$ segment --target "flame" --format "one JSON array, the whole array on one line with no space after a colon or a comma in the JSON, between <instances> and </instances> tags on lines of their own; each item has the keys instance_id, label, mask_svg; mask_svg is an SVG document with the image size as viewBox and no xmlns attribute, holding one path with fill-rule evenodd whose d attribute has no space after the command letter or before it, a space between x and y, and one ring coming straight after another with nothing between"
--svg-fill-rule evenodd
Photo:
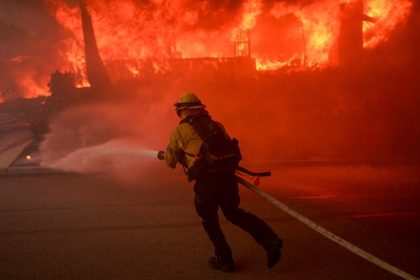
<instances>
[{"instance_id":1,"label":"flame","mask_svg":"<svg viewBox=\"0 0 420 280\"><path fill-rule=\"evenodd\" d=\"M290 62L286 61L268 60L264 59L257 59L256 62L256 66L257 70L272 70L281 68L287 65Z\"/></svg>"},{"instance_id":2,"label":"flame","mask_svg":"<svg viewBox=\"0 0 420 280\"><path fill-rule=\"evenodd\" d=\"M295 18L298 23L292 32L296 34L296 37L300 37L302 47L289 57L276 62L272 60L267 64L261 64L258 69L275 69L287 65L291 65L291 61L300 61L300 65L307 67L319 67L328 66L330 62L329 57L331 49L338 36L339 28L339 1L319 1L309 5L303 6L299 5L289 4L282 2L274 4L272 8L269 12L271 16L277 19L281 19L291 15Z\"/></svg>"},{"instance_id":3,"label":"flame","mask_svg":"<svg viewBox=\"0 0 420 280\"><path fill-rule=\"evenodd\" d=\"M306 54L305 54L308 60L308 66L325 65L329 63L329 52L338 35L338 10L336 5L331 1L322 5L313 5L296 12L302 23L302 29L301 31L306 39L305 40L306 47L305 48Z\"/></svg>"},{"instance_id":4,"label":"flame","mask_svg":"<svg viewBox=\"0 0 420 280\"><path fill-rule=\"evenodd\" d=\"M19 82L19 93L22 97L29 98L35 98L40 96L44 96L48 95L47 87L48 81L48 77L47 76L39 78L34 78L37 76L33 73L20 71L22 72L17 73L16 75Z\"/></svg>"},{"instance_id":5,"label":"flame","mask_svg":"<svg viewBox=\"0 0 420 280\"><path fill-rule=\"evenodd\" d=\"M244 3L243 8L244 12L243 13L242 20L240 24L239 28L243 30L250 30L254 28L257 23L257 18L258 16L261 12L262 4L261 0L248 0L248 1Z\"/></svg>"},{"instance_id":6,"label":"flame","mask_svg":"<svg viewBox=\"0 0 420 280\"><path fill-rule=\"evenodd\" d=\"M133 77L141 77L144 68L148 67L156 73L163 73L171 67L167 60L175 58L214 57L230 57L235 55L233 45L238 33L245 32L249 35L252 52L251 56L256 59L257 70L269 70L290 67L300 71L310 68L324 68L332 65L331 54L339 36L340 28L340 4L351 3L359 0L335 0L301 1L294 5L289 2L272 2L260 0L245 0L231 15L227 5L219 5L216 10L212 1L195 2L178 0L156 0L150 1L116 0L103 1L97 0L88 0L87 7L92 17L99 51L106 65L118 61L125 62L126 72ZM62 62L63 70L76 73L78 87L89 86L86 75L83 37L79 7L68 5L66 0L44 0L49 10L66 35L60 43L59 57ZM373 49L385 42L391 37L393 31L408 19L414 0L364 0L364 14L372 19L363 23L364 49ZM50 73L42 73L46 78L34 79L32 73L18 73L20 85L28 98L46 94L46 88ZM287 44L276 53L265 53L258 45L258 41L253 38L265 38L268 45L273 35L281 37L284 31L293 43ZM294 24L275 27L274 31L279 30L277 35L264 30L267 18L274 19L280 24L291 18ZM19 64L28 60L24 55L11 58L12 63ZM238 53L246 53L247 45L238 45ZM217 18L216 24L210 18Z\"/></svg>"},{"instance_id":7,"label":"flame","mask_svg":"<svg viewBox=\"0 0 420 280\"><path fill-rule=\"evenodd\" d=\"M156 0L151 1L117 0L102 1L98 0L87 0L88 9L92 17L100 54L107 67L126 67L118 74L110 77L115 81L126 78L137 78L142 76L146 69L155 73L164 73L171 68L170 60L175 58L226 57L251 55L256 61L256 68L260 71L280 69L284 71L305 71L334 66L334 53L340 34L340 5L355 3L360 0L337 0L297 1L298 5L287 1L275 2L259 0L245 0L233 10L229 10L229 5L216 5L211 1ZM44 0L51 14L62 29L63 35L54 61L60 60L62 67L58 70L75 72L78 87L89 86L86 75L83 38L79 6L69 6L68 0ZM403 25L409 17L413 6L413 0L364 0L363 45L364 49L374 49L389 40L395 30ZM47 84L51 73L44 72L50 67L40 68L33 56L16 55L1 60L11 67L9 75L16 93L25 97L35 97L48 94ZM266 28L274 18L276 23L270 29ZM6 92L0 95L0 102L4 101ZM273 45L269 52L262 46ZM275 36L285 39L273 40ZM212 23L212 18L218 19Z\"/></svg>"},{"instance_id":8,"label":"flame","mask_svg":"<svg viewBox=\"0 0 420 280\"><path fill-rule=\"evenodd\" d=\"M412 6L412 2L408 0L401 0L397 1L389 0L371 0L365 2L365 14L373 19L375 22L364 22L363 30L364 32L364 47L368 49L374 48L388 39L390 34L395 28L399 24L403 23L408 17L411 11Z\"/></svg>"},{"instance_id":9,"label":"flame","mask_svg":"<svg viewBox=\"0 0 420 280\"><path fill-rule=\"evenodd\" d=\"M133 77L135 77L139 75L140 71L135 65L130 65L128 64L127 66L128 70L132 73Z\"/></svg>"},{"instance_id":10,"label":"flame","mask_svg":"<svg viewBox=\"0 0 420 280\"><path fill-rule=\"evenodd\" d=\"M89 86L89 83L87 79L86 72L84 52L83 35L79 9L76 7L72 8L68 7L65 3L60 0L47 1L47 5L53 14L56 20L70 36L62 42L63 48L59 53L64 65L67 65L66 69L76 74L77 78L76 86L79 87Z\"/></svg>"},{"instance_id":11,"label":"flame","mask_svg":"<svg viewBox=\"0 0 420 280\"><path fill-rule=\"evenodd\" d=\"M295 30L296 33L301 32L304 46L303 52L293 54L300 56L303 65L311 67L315 66L324 67L330 66L332 63L330 56L333 47L339 36L340 20L340 13L339 8L340 4L349 4L358 0L352 0L330 1L327 0L323 1L317 1L310 5L304 6L289 4L282 2L274 4L270 12L273 17L280 18L290 15L297 17L301 25L301 30ZM411 12L412 4L411 0L365 0L364 14L374 20L363 23L363 36L364 40L363 47L366 49L371 49L386 41L392 34L397 25L405 22ZM286 65L290 65L291 58L276 61L269 59L265 61L257 58L257 66L259 70L273 69L277 69Z\"/></svg>"}]
</instances>

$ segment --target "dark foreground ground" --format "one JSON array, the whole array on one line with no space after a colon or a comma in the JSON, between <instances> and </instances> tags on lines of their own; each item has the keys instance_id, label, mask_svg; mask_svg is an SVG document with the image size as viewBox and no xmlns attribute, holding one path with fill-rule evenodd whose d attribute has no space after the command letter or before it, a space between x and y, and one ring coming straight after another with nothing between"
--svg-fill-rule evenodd
<instances>
[{"instance_id":1,"label":"dark foreground ground","mask_svg":"<svg viewBox=\"0 0 420 280\"><path fill-rule=\"evenodd\" d=\"M208 269L207 260L213 251L193 207L192 186L188 185L178 172L158 168L127 180L96 175L87 176L73 175L33 175L0 177L0 279L240 279L399 279L345 250L296 221L245 188L241 188L242 206L266 220L285 240L284 257L280 265L269 271L265 266L265 254L248 235L222 219L222 225L233 250L238 270L230 275ZM356 245L402 269L420 277L420 166L406 166L366 167L302 167L273 169L273 178L263 181L261 188L306 216Z\"/></svg>"}]
</instances>

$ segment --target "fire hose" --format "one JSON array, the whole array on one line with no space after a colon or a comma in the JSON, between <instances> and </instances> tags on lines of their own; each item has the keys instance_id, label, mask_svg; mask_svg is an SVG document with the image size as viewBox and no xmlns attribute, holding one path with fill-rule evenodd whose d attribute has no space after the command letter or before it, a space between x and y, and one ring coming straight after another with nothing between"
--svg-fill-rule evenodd
<instances>
[{"instance_id":1,"label":"fire hose","mask_svg":"<svg viewBox=\"0 0 420 280\"><path fill-rule=\"evenodd\" d=\"M240 184L252 191L281 210L299 221L308 227L341 246L351 252L385 270L406 280L420 280L420 279L402 270L373 255L342 238L333 233L309 219L260 189L255 185L259 185L259 177L271 176L271 172L267 171L263 172L253 172L243 167L238 166L236 169L236 176ZM158 159L164 160L165 151L158 151ZM249 182L249 178L253 181L253 183ZM244 176L244 175L252 176L250 177Z\"/></svg>"},{"instance_id":2,"label":"fire hose","mask_svg":"<svg viewBox=\"0 0 420 280\"><path fill-rule=\"evenodd\" d=\"M240 176L237 176L238 182L245 187L249 189L287 214L291 216L310 228L315 231L332 241L343 247L353 253L366 260L387 271L404 279L409 280L420 280L420 279L408 273L403 271L398 268L375 256L367 252L353 244L329 231L296 211L260 189Z\"/></svg>"}]
</instances>

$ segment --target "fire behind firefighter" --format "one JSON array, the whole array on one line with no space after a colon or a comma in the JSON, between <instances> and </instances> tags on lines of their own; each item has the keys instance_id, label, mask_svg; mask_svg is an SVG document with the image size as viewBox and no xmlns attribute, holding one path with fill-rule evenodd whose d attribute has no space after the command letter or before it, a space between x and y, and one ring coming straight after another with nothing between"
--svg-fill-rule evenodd
<instances>
[{"instance_id":1,"label":"fire behind firefighter","mask_svg":"<svg viewBox=\"0 0 420 280\"><path fill-rule=\"evenodd\" d=\"M176 112L181 121L172 133L166 152L160 152L158 157L165 160L168 167L175 168L178 162L182 165L189 181L195 180L194 190L195 194L195 205L196 211L201 218L204 229L214 246L215 254L209 261L209 266L214 269L218 269L226 272L233 271L235 266L231 250L220 227L218 219L218 208L220 207L226 219L251 235L257 243L265 249L267 256L267 265L270 269L280 260L281 254L282 241L264 221L254 215L239 208L240 200L238 189L238 184L235 174L235 170L241 157L237 140L230 138L221 124L212 120L205 107L194 93L189 92L182 94L175 106Z\"/></svg>"}]
</instances>

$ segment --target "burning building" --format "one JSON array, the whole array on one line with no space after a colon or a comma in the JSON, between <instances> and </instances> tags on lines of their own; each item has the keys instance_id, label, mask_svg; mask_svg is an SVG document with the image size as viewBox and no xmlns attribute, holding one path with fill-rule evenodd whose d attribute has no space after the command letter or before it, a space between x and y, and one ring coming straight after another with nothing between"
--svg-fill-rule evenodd
<instances>
[{"instance_id":1,"label":"burning building","mask_svg":"<svg viewBox=\"0 0 420 280\"><path fill-rule=\"evenodd\" d=\"M176 1L166 6L155 4L146 5L127 0L107 3L92 1L88 2L93 16L94 25L98 38L98 47L109 75L113 81L165 73L192 75L197 74L221 73L236 76L252 75L259 70L275 70L283 67L299 69L330 67L336 65L347 65L361 61L365 49L371 49L387 40L392 29L408 17L411 5L410 0L401 0L397 3L388 0L316 1L305 5L299 2L295 4L281 1L266 3L261 0L249 0L225 10L223 6L213 5L207 2L189 6L181 1ZM68 48L64 53L79 74L79 85L86 84L82 39L82 27L77 24L78 18L77 7L71 8L62 2L56 1L50 4L50 9L59 23L75 36L67 41ZM231 13L236 16L222 19L218 25L207 27L203 17L205 12L218 14ZM84 7L82 15L87 18L87 9ZM91 32L85 29L85 34ZM278 37L278 31L282 36Z\"/></svg>"},{"instance_id":2,"label":"burning building","mask_svg":"<svg viewBox=\"0 0 420 280\"><path fill-rule=\"evenodd\" d=\"M32 97L49 94L47 86L51 73L57 69L74 73L77 87L105 87L122 80L149 78L157 75L195 77L225 76L230 77L251 77L262 72L274 70L299 72L333 67L359 65L364 59L364 53L379 47L391 37L395 29L405 23L409 17L413 4L411 0L361 0L273 1L253 0L239 1L229 4L217 4L207 0L194 3L181 1L145 2L130 0L104 2L92 0L75 5L65 0L45 0L42 4L63 33L51 47L49 59L54 56L54 63L49 67L43 61L43 57L30 53L22 46L34 42L34 38L18 41L17 36L25 37L25 31L0 19L0 28L5 35L13 33L10 43L20 47L2 51L6 56L1 58L1 68L8 69L7 74L1 77L0 98L13 98L17 96ZM97 82L89 83L88 76Z\"/></svg>"},{"instance_id":3,"label":"burning building","mask_svg":"<svg viewBox=\"0 0 420 280\"><path fill-rule=\"evenodd\" d=\"M178 76L191 77L198 76L208 78L220 75L233 78L251 76L256 73L256 64L255 60L251 55L251 45L249 31L245 31L239 30L233 39L234 56L228 57L206 57L186 58L182 57L182 53L178 52L175 47L168 43L169 55L164 61L155 60L154 58L109 60L105 61L105 67L100 57L97 45L91 17L87 9L85 4L81 1L80 6L86 58L86 72L89 83L92 87L110 88L110 76L114 83L118 81L133 79L144 77L150 77L156 74L163 74L171 76ZM75 73L78 80L83 82L84 74L79 71Z\"/></svg>"},{"instance_id":4,"label":"burning building","mask_svg":"<svg viewBox=\"0 0 420 280\"><path fill-rule=\"evenodd\" d=\"M47 85L50 73L57 70L75 72L77 87L88 86L87 73L92 70L86 68L87 63L98 68L106 68L109 79L102 74L101 80L123 80L167 73L191 75L213 73L244 76L270 70L306 71L310 69L322 69L362 61L363 51L375 49L391 37L394 30L408 19L413 4L412 0L360 0L274 1L252 0L236 1L229 4L210 1L200 1L193 3L182 1L145 2L132 0L114 1L87 1L81 13L79 5L63 0L46 0L38 7L46 9L62 33L51 46L50 56L54 56L54 69L42 66L32 62L37 57L22 47L20 53L4 49L2 53L8 55L2 59L3 69L23 69L23 65L34 64L34 69L17 70L8 81L1 81L3 98L13 92L21 92L22 96L33 97L40 94L48 96ZM5 33L18 28L1 19L0 26ZM26 36L20 29L11 39L15 45L26 45L14 38L20 33ZM94 31L96 35L95 42L88 43ZM97 45L96 49L84 49L88 45ZM85 52L92 61L88 62ZM99 53L103 62L99 62ZM36 38L29 38L33 43Z\"/></svg>"}]
</instances>

